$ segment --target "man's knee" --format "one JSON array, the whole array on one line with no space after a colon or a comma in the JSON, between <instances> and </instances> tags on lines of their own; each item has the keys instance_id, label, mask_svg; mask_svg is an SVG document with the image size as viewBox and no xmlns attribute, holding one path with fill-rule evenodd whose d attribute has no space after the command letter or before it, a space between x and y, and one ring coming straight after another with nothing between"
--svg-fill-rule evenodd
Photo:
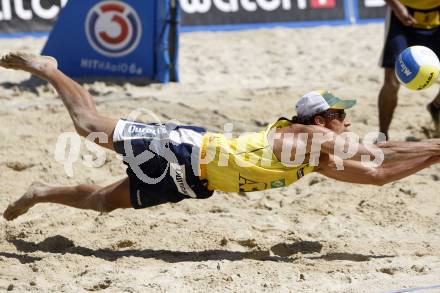
<instances>
[{"instance_id":1,"label":"man's knee","mask_svg":"<svg viewBox=\"0 0 440 293\"><path fill-rule=\"evenodd\" d=\"M111 194L103 192L100 190L98 190L91 195L91 197L93 197L92 201L94 202L95 210L105 213L109 213L121 207L118 203L118 202L113 199L111 195Z\"/></svg>"},{"instance_id":2,"label":"man's knee","mask_svg":"<svg viewBox=\"0 0 440 293\"><path fill-rule=\"evenodd\" d=\"M101 205L101 209L98 211L105 213L109 213L119 208L117 207L116 206L112 204L107 201L104 200L102 204Z\"/></svg>"},{"instance_id":3,"label":"man's knee","mask_svg":"<svg viewBox=\"0 0 440 293\"><path fill-rule=\"evenodd\" d=\"M96 196L96 210L103 213L109 213L117 209L118 207L105 195L97 193Z\"/></svg>"},{"instance_id":4,"label":"man's knee","mask_svg":"<svg viewBox=\"0 0 440 293\"><path fill-rule=\"evenodd\" d=\"M102 188L97 185L87 184L84 184L76 186L76 192L81 194L81 200L80 207L84 209L89 209L94 210L100 212L104 212L109 213L117 208L108 197L106 193L102 192Z\"/></svg>"},{"instance_id":5,"label":"man's knee","mask_svg":"<svg viewBox=\"0 0 440 293\"><path fill-rule=\"evenodd\" d=\"M400 88L400 83L396 80L387 80L389 81L385 81L383 85L383 89L388 93L390 93L394 95L398 95L397 94Z\"/></svg>"},{"instance_id":6,"label":"man's knee","mask_svg":"<svg viewBox=\"0 0 440 293\"><path fill-rule=\"evenodd\" d=\"M398 94L397 93L400 87L400 84L394 73L394 70L392 69L388 69L388 67L385 71L384 81L383 88L386 92Z\"/></svg>"}]
</instances>

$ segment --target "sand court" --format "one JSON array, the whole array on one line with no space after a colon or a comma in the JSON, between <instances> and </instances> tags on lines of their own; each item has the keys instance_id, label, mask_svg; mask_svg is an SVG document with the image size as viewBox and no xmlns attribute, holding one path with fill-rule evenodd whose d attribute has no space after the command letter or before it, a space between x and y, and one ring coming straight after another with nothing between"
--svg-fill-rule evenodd
<instances>
[{"instance_id":1,"label":"sand court","mask_svg":"<svg viewBox=\"0 0 440 293\"><path fill-rule=\"evenodd\" d=\"M341 183L313 173L287 188L243 194L217 192L208 200L189 200L142 210L119 210L105 214L53 205L36 205L27 214L13 222L0 221L0 289L15 292L84 292L88 291L123 292L207 291L296 292L386 292L403 288L439 285L440 263L439 196L440 164L403 180L380 187ZM359 105L348 111L352 121L351 130L362 136L377 129L377 97L383 78L382 70L377 65L383 42L383 24L292 29L281 28L230 32L208 32L186 33L181 36L181 83L140 85L91 82L84 84L95 98L100 112L116 118L124 117L139 106L153 112L164 121L175 119L183 123L202 125L213 131L223 131L225 123L232 123L235 133L258 130L279 117L294 115L294 105L300 95L315 89L329 89L344 98L356 98ZM83 162L89 151L82 144L79 159L73 166L73 177L69 177L54 155L57 139L61 133L75 131L66 110L49 85L28 81L29 74L1 69L0 74L0 168L2 192L0 206L2 210L23 193L32 181L69 185L84 183L108 184L124 176L125 168L118 155L107 151L104 165L89 169ZM438 84L425 91L413 92L403 89L390 131L392 139L425 138L432 126L426 105L438 90ZM39 54L45 38L0 39L1 54L16 50Z\"/></svg>"}]
</instances>

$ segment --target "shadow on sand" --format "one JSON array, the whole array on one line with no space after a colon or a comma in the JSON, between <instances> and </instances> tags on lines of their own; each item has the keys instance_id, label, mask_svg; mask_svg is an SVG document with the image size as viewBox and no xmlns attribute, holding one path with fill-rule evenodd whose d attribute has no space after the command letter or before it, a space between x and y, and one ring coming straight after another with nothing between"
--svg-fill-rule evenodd
<instances>
[{"instance_id":1,"label":"shadow on sand","mask_svg":"<svg viewBox=\"0 0 440 293\"><path fill-rule=\"evenodd\" d=\"M103 82L107 85L123 85L129 83L138 86L147 86L158 82L145 78L139 78L133 77L129 78L121 77L85 77L83 78L74 78L74 80L80 84L88 84L96 82ZM18 83L10 82L6 82L0 83L0 87L7 89L13 88L15 87L21 91L25 91L32 92L36 94L38 93L37 88L43 85L47 85L48 82L34 76L32 76L28 79Z\"/></svg>"},{"instance_id":2,"label":"shadow on sand","mask_svg":"<svg viewBox=\"0 0 440 293\"><path fill-rule=\"evenodd\" d=\"M35 94L38 94L37 88L43 85L49 84L45 81L38 78L32 76L32 77L19 83L10 82L6 82L0 83L0 86L5 89L17 88L18 90L23 91L31 92Z\"/></svg>"},{"instance_id":3,"label":"shadow on sand","mask_svg":"<svg viewBox=\"0 0 440 293\"><path fill-rule=\"evenodd\" d=\"M315 241L299 241L291 244L281 243L273 246L268 250L254 250L246 252L223 250L216 250L194 251L187 252L179 251L146 249L142 250L131 249L117 250L108 248L104 249L92 249L75 245L73 241L61 235L58 235L47 238L39 243L32 242L21 239L8 239L8 241L15 246L18 251L26 253L41 252L65 254L66 253L84 256L93 256L108 261L114 261L123 257L136 257L156 259L170 263L187 262L197 262L213 260L224 260L237 261L245 259L250 259L264 261L289 262L294 262L298 257L291 257L299 253L316 253L321 251L323 245ZM336 260L355 261L367 261L374 258L382 258L395 257L391 255L368 255L344 253L331 253L326 255L306 257L308 259L322 259L332 261ZM0 256L17 259L22 263L29 263L41 260L43 258L12 253L0 252Z\"/></svg>"}]
</instances>

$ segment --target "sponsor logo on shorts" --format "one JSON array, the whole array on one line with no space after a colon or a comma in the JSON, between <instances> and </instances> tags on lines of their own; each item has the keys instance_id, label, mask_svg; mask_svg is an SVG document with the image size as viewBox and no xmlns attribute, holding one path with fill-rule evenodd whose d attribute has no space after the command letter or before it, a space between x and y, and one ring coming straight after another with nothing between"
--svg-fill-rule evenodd
<instances>
[{"instance_id":1,"label":"sponsor logo on shorts","mask_svg":"<svg viewBox=\"0 0 440 293\"><path fill-rule=\"evenodd\" d=\"M122 57L132 52L138 46L142 33L142 28L140 18L134 9L126 3L119 1L102 1L92 7L87 15L85 23L85 27L87 38L90 44L96 51L105 56L112 57Z\"/></svg>"},{"instance_id":2,"label":"sponsor logo on shorts","mask_svg":"<svg viewBox=\"0 0 440 293\"><path fill-rule=\"evenodd\" d=\"M196 198L197 196L189 186L186 181L185 170L185 166L174 163L170 163L170 175L173 179L179 192L193 198Z\"/></svg>"},{"instance_id":3,"label":"sponsor logo on shorts","mask_svg":"<svg viewBox=\"0 0 440 293\"><path fill-rule=\"evenodd\" d=\"M141 138L152 138L159 134L165 133L168 131L164 128L159 126L142 124L140 123L126 122L123 129L122 137L126 139Z\"/></svg>"},{"instance_id":4,"label":"sponsor logo on shorts","mask_svg":"<svg viewBox=\"0 0 440 293\"><path fill-rule=\"evenodd\" d=\"M139 206L142 206L141 196L140 194L140 190L137 190L136 192L136 196L137 202Z\"/></svg>"}]
</instances>

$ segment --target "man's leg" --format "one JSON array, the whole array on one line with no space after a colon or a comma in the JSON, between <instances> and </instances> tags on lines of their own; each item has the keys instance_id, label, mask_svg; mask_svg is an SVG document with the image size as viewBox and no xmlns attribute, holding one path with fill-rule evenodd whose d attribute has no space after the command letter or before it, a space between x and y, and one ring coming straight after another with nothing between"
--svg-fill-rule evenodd
<instances>
[{"instance_id":1,"label":"man's leg","mask_svg":"<svg viewBox=\"0 0 440 293\"><path fill-rule=\"evenodd\" d=\"M398 97L398 92L400 85L394 73L394 69L390 68L385 68L384 77L384 83L378 97L379 117L379 127L380 131L386 135L387 141L389 137L388 133L391 122L393 117L394 111L397 105Z\"/></svg>"},{"instance_id":2,"label":"man's leg","mask_svg":"<svg viewBox=\"0 0 440 293\"><path fill-rule=\"evenodd\" d=\"M47 81L55 88L67 109L71 117L77 132L81 135L85 137L94 132L104 132L107 136L109 141L101 143L96 141L96 143L109 149L113 149L112 134L118 120L105 117L98 114L92 97L87 90L57 69L57 62L53 57L39 56L23 53L11 53L0 58L0 65L6 68L26 71Z\"/></svg>"},{"instance_id":3,"label":"man's leg","mask_svg":"<svg viewBox=\"0 0 440 293\"><path fill-rule=\"evenodd\" d=\"M96 185L87 184L70 187L53 187L37 182L33 183L22 197L8 206L2 215L6 220L10 221L27 212L33 206L39 203L56 203L82 209L88 209L100 212L110 212L119 208L128 208L132 207L130 200L129 189L129 179L126 178L105 187L100 187Z\"/></svg>"},{"instance_id":4,"label":"man's leg","mask_svg":"<svg viewBox=\"0 0 440 293\"><path fill-rule=\"evenodd\" d=\"M95 142L109 149L113 149L112 136L117 120L101 116L97 112L94 101L88 91L57 69L57 63L55 58L22 53L12 53L0 58L0 66L7 68L26 71L47 81L55 88L67 109L73 121L75 128L80 135L86 136L93 132L103 132L108 136L108 142ZM38 203L57 203L83 209L90 209L102 212L109 212L115 209L131 207L129 191L129 180L127 178L103 188L96 185L80 185L73 187L52 187L39 183L34 183L24 195L16 201L8 206L3 215L5 219L11 220L27 212L28 209Z\"/></svg>"},{"instance_id":5,"label":"man's leg","mask_svg":"<svg viewBox=\"0 0 440 293\"><path fill-rule=\"evenodd\" d=\"M432 102L429 104L428 105L428 111L429 111L433 121L436 133L438 136L440 133L440 90L439 92Z\"/></svg>"}]
</instances>

